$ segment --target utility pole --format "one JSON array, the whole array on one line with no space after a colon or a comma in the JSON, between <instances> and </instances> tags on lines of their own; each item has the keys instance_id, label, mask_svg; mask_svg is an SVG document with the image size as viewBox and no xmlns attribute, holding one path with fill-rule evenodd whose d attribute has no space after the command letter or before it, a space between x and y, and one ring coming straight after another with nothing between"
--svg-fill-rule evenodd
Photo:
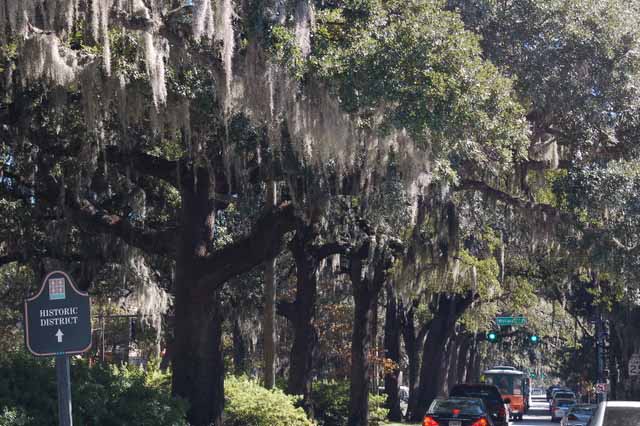
<instances>
[{"instance_id":1,"label":"utility pole","mask_svg":"<svg viewBox=\"0 0 640 426\"><path fill-rule=\"evenodd\" d=\"M608 364L609 332L609 326L608 321L603 319L602 312L598 309L596 319L596 344L597 386L604 386L604 389L596 389L597 393L597 403L599 403L607 400L608 386L608 375L609 377Z\"/></svg>"},{"instance_id":2,"label":"utility pole","mask_svg":"<svg viewBox=\"0 0 640 426\"><path fill-rule=\"evenodd\" d=\"M264 318L263 322L264 356L264 384L267 389L272 389L275 385L276 328L275 330L276 280L275 272L276 266L276 258L266 261L264 273ZM275 181L268 181L266 187L266 202L265 208L268 210L272 209L277 203L277 187Z\"/></svg>"}]
</instances>

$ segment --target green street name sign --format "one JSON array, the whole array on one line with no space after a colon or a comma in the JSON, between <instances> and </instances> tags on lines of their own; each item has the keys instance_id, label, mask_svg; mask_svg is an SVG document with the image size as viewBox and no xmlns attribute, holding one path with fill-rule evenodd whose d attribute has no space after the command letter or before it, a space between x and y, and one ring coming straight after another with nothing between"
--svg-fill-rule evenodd
<instances>
[{"instance_id":1,"label":"green street name sign","mask_svg":"<svg viewBox=\"0 0 640 426\"><path fill-rule=\"evenodd\" d=\"M526 325L527 321L527 318L522 316L517 316L519 317L496 317L496 322L498 326L521 326Z\"/></svg>"}]
</instances>

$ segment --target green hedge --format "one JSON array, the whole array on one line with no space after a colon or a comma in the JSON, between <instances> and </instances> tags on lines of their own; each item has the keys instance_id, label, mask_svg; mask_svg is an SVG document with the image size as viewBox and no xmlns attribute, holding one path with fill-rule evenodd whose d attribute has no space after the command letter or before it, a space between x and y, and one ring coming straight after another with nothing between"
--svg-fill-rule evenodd
<instances>
[{"instance_id":1,"label":"green hedge","mask_svg":"<svg viewBox=\"0 0 640 426\"><path fill-rule=\"evenodd\" d=\"M314 384L312 394L312 398L314 409L314 414L320 426L343 426L347 424L349 411L349 381L326 381ZM383 408L386 395L379 395L369 394L370 426L377 426L382 424L386 420L388 413L388 409Z\"/></svg>"},{"instance_id":2,"label":"green hedge","mask_svg":"<svg viewBox=\"0 0 640 426\"><path fill-rule=\"evenodd\" d=\"M146 370L130 366L119 367L98 365L91 367L83 360L74 360L71 372L74 423L80 426L186 426L186 403L172 397L170 393L170 375L159 371L157 364L150 363ZM37 358L24 353L0 353L0 426L57 426L57 400L54 363L51 358ZM224 426L316 426L297 405L300 398L286 395L281 389L268 390L260 386L256 381L243 377L230 376L225 379L225 401ZM318 426L345 426L348 418L349 386L348 381L315 383L312 398ZM387 410L383 408L384 396L370 395L370 426L380 425L387 416Z\"/></svg>"},{"instance_id":3,"label":"green hedge","mask_svg":"<svg viewBox=\"0 0 640 426\"><path fill-rule=\"evenodd\" d=\"M85 426L121 426L132 425L185 426L186 404L170 396L168 388L170 381L169 375L159 372L156 365L151 365L146 371L136 367L95 366L90 368L84 360L74 360L71 371L74 424ZM13 353L0 356L0 426L10 425L40 426L57 425L57 393L53 360L48 358L40 359L21 353Z\"/></svg>"},{"instance_id":4,"label":"green hedge","mask_svg":"<svg viewBox=\"0 0 640 426\"><path fill-rule=\"evenodd\" d=\"M269 390L259 385L256 381L243 377L236 377L230 376L225 379L225 399L224 426L314 426L313 422L308 419L303 409L295 406L300 397L290 396L278 389Z\"/></svg>"}]
</instances>

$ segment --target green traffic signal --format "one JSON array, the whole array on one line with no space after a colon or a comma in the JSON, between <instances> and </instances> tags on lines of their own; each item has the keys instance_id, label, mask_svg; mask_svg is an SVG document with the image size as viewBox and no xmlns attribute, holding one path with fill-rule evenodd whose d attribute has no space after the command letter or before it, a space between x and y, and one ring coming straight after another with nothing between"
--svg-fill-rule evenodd
<instances>
[{"instance_id":1,"label":"green traffic signal","mask_svg":"<svg viewBox=\"0 0 640 426\"><path fill-rule=\"evenodd\" d=\"M534 334L530 336L530 341L533 343L539 343L539 336Z\"/></svg>"},{"instance_id":2,"label":"green traffic signal","mask_svg":"<svg viewBox=\"0 0 640 426\"><path fill-rule=\"evenodd\" d=\"M487 334L487 339L488 341L493 343L497 341L498 340L498 336L497 333L492 331Z\"/></svg>"}]
</instances>

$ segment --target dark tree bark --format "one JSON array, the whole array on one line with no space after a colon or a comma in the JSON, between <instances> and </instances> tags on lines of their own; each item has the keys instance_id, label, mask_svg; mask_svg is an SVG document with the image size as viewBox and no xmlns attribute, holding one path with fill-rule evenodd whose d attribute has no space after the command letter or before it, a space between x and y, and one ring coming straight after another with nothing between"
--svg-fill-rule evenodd
<instances>
[{"instance_id":1,"label":"dark tree bark","mask_svg":"<svg viewBox=\"0 0 640 426\"><path fill-rule=\"evenodd\" d=\"M479 383L480 379L480 363L479 346L478 342L477 335L472 336L472 342L471 346L467 371L465 379L465 382L470 383Z\"/></svg>"},{"instance_id":2,"label":"dark tree bark","mask_svg":"<svg viewBox=\"0 0 640 426\"><path fill-rule=\"evenodd\" d=\"M276 311L276 278L275 274L276 264L275 258L266 261L263 277L264 277L264 306L263 329L263 351L264 373L264 387L271 390L275 385L276 365ZM276 183L270 180L266 185L266 198L265 203L268 210L276 206L277 194L277 188Z\"/></svg>"},{"instance_id":3,"label":"dark tree bark","mask_svg":"<svg viewBox=\"0 0 640 426\"><path fill-rule=\"evenodd\" d=\"M369 250L371 242L368 240L351 253L349 273L352 284L354 301L355 302L351 352L350 397L348 426L368 426L369 420L369 413L370 365L369 358L372 341L372 324L375 308L381 290L386 280L388 271L393 263L393 255L387 247L377 247L370 261L374 263L374 272L372 277L364 275L365 261L369 256Z\"/></svg>"},{"instance_id":4,"label":"dark tree bark","mask_svg":"<svg viewBox=\"0 0 640 426\"><path fill-rule=\"evenodd\" d=\"M409 399L408 403L409 409L408 415L410 415L410 409L416 405L418 394L418 387L420 360L420 351L426 336L430 324L428 322L421 327L418 332L416 331L415 318L415 312L419 305L419 300L414 300L409 308L405 308L403 305L400 309L401 316L402 334L408 359L409 393Z\"/></svg>"},{"instance_id":5,"label":"dark tree bark","mask_svg":"<svg viewBox=\"0 0 640 426\"><path fill-rule=\"evenodd\" d=\"M297 231L291 243L291 249L296 265L296 300L290 305L290 314L286 315L292 326L294 335L290 358L290 368L287 389L288 393L303 396L303 406L307 412L311 412L310 398L312 379L313 352L317 342L317 333L313 324L317 294L317 273L320 261L309 247L316 235L313 227L299 222Z\"/></svg>"},{"instance_id":6,"label":"dark tree bark","mask_svg":"<svg viewBox=\"0 0 640 426\"><path fill-rule=\"evenodd\" d=\"M394 366L393 370L386 372L385 377L385 391L387 395L386 408L389 409L389 419L393 421L401 421L402 417L399 394L400 352L401 324L398 309L398 300L393 285L387 281L386 288L387 304L386 308L385 319L384 348L386 358L392 361Z\"/></svg>"},{"instance_id":7,"label":"dark tree bark","mask_svg":"<svg viewBox=\"0 0 640 426\"><path fill-rule=\"evenodd\" d=\"M443 366L445 354L444 350L454 331L455 323L474 300L475 296L469 292L465 295L456 294L452 295L441 293L434 298L436 303L432 310L433 314L426 340L423 346L422 357L422 364L420 372L420 381L417 398L411 408L411 420L421 421L427 409L442 387L440 370Z\"/></svg>"},{"instance_id":8,"label":"dark tree bark","mask_svg":"<svg viewBox=\"0 0 640 426\"><path fill-rule=\"evenodd\" d=\"M370 369L369 354L371 347L371 324L373 309L377 295L375 289L365 284L361 284L353 290L355 304L351 354L350 397L350 406L348 426L367 426L369 420L368 397L370 385Z\"/></svg>"},{"instance_id":9,"label":"dark tree bark","mask_svg":"<svg viewBox=\"0 0 640 426\"><path fill-rule=\"evenodd\" d=\"M458 358L462 337L461 333L457 332L454 337L450 341L449 354L448 363L446 367L447 376L446 377L446 386L443 390L445 394L448 394L451 389L457 383L458 362Z\"/></svg>"},{"instance_id":10,"label":"dark tree bark","mask_svg":"<svg viewBox=\"0 0 640 426\"><path fill-rule=\"evenodd\" d=\"M466 373L468 368L469 354L471 343L471 335L467 334L464 334L461 340L458 355L456 377L456 383L466 383Z\"/></svg>"},{"instance_id":11,"label":"dark tree bark","mask_svg":"<svg viewBox=\"0 0 640 426\"><path fill-rule=\"evenodd\" d=\"M307 413L312 415L312 405L310 400L313 372L313 355L318 339L318 334L313 323L315 315L317 295L317 279L320 262L325 258L332 255L346 252L348 245L336 242L319 245L314 245L314 241L319 236L319 231L315 223L308 224L300 220L296 224L296 233L290 243L290 247L296 266L296 296L293 302L278 302L278 313L287 318L293 329L293 343L291 349L289 375L287 387L287 393L294 395L303 395L302 405Z\"/></svg>"},{"instance_id":12,"label":"dark tree bark","mask_svg":"<svg viewBox=\"0 0 640 426\"><path fill-rule=\"evenodd\" d=\"M197 265L198 259L207 255L214 233L215 211L208 198L209 183L208 179L198 179L198 185L184 185L182 192L182 208L181 212L183 227L180 237L178 254L176 260L175 313L175 331L172 390L174 394L189 401L189 420L191 424L199 426L213 425L220 426L224 400L224 368L221 343L223 317L216 292L210 290L208 286L202 282L203 272Z\"/></svg>"}]
</instances>

